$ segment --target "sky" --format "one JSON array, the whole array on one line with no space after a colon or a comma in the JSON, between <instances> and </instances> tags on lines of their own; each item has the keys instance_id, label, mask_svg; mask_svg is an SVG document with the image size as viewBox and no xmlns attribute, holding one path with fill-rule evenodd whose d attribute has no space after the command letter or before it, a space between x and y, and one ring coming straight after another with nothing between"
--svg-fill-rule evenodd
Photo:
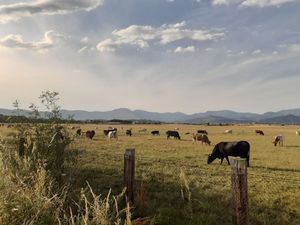
<instances>
[{"instance_id":1,"label":"sky","mask_svg":"<svg viewBox=\"0 0 300 225\"><path fill-rule=\"evenodd\" d=\"M60 92L60 105L66 109L78 109L92 111L104 111L119 108L126 108L162 112L177 112L192 113L226 109L244 112L263 112L300 107L300 0L0 0L0 108L12 108L12 103L18 98L22 108L27 108L30 103L38 103L38 96L45 90Z\"/></svg>"}]
</instances>

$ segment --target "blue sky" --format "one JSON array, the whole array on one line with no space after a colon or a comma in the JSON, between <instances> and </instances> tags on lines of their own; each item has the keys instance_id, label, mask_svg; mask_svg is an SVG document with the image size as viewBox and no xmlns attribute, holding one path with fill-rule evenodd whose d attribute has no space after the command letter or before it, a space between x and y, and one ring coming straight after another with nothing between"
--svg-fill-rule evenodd
<instances>
[{"instance_id":1,"label":"blue sky","mask_svg":"<svg viewBox=\"0 0 300 225\"><path fill-rule=\"evenodd\" d=\"M13 100L19 99L24 107L36 100L42 90L54 90L60 93L62 107L69 109L98 110L108 110L121 107L163 112L170 111L179 111L190 113L209 110L230 109L240 111L261 112L300 107L299 85L300 81L300 0L71 0L0 0L0 96L0 108L11 108Z\"/></svg>"}]
</instances>

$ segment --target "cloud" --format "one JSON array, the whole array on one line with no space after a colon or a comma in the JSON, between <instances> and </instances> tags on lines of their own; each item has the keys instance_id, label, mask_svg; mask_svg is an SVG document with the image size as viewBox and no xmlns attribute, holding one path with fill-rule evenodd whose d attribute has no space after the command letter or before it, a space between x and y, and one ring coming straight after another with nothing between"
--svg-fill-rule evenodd
<instances>
[{"instance_id":1,"label":"cloud","mask_svg":"<svg viewBox=\"0 0 300 225\"><path fill-rule=\"evenodd\" d=\"M256 55L261 53L263 52L259 49L254 50L251 54L253 55Z\"/></svg>"},{"instance_id":2,"label":"cloud","mask_svg":"<svg viewBox=\"0 0 300 225\"><path fill-rule=\"evenodd\" d=\"M212 3L214 5L218 5L216 6L221 5L227 5L241 2L241 0L213 0Z\"/></svg>"},{"instance_id":3,"label":"cloud","mask_svg":"<svg viewBox=\"0 0 300 225\"><path fill-rule=\"evenodd\" d=\"M243 7L259 7L261 8L269 6L279 6L286 3L296 2L298 0L213 0L212 4L218 6L223 5L238 4Z\"/></svg>"},{"instance_id":4,"label":"cloud","mask_svg":"<svg viewBox=\"0 0 300 225\"><path fill-rule=\"evenodd\" d=\"M88 50L88 48L89 47L85 46L83 47L77 51L79 52L77 53L82 53Z\"/></svg>"},{"instance_id":5,"label":"cloud","mask_svg":"<svg viewBox=\"0 0 300 225\"><path fill-rule=\"evenodd\" d=\"M89 38L87 37L83 37L81 40L82 43L88 43L89 42Z\"/></svg>"},{"instance_id":6,"label":"cloud","mask_svg":"<svg viewBox=\"0 0 300 225\"><path fill-rule=\"evenodd\" d=\"M185 47L178 46L180 47L178 47L173 51L176 53L189 53L197 51L195 50L197 49L193 46L189 46L184 48Z\"/></svg>"},{"instance_id":7,"label":"cloud","mask_svg":"<svg viewBox=\"0 0 300 225\"><path fill-rule=\"evenodd\" d=\"M103 3L104 0L37 0L35 1L25 2L21 2L10 4L4 5L0 5L0 22L5 23L9 21L16 20L21 19L19 18L31 16L37 14L49 15L62 14L66 14L74 12L83 10L88 11L92 10L96 8Z\"/></svg>"},{"instance_id":8,"label":"cloud","mask_svg":"<svg viewBox=\"0 0 300 225\"><path fill-rule=\"evenodd\" d=\"M59 41L60 40L65 38L60 34L56 32L51 30L52 31L48 31L44 34L44 38L40 41L36 42L28 42L24 41L22 35L18 35L12 34L8 35L1 39L0 40L0 46L3 46L8 48L23 49L33 50L37 51L46 50L51 48L55 46Z\"/></svg>"},{"instance_id":9,"label":"cloud","mask_svg":"<svg viewBox=\"0 0 300 225\"><path fill-rule=\"evenodd\" d=\"M296 2L298 0L246 0L241 3L241 6L252 6L259 7L263 8L261 7L274 6L279 6L283 4L292 2Z\"/></svg>"},{"instance_id":10,"label":"cloud","mask_svg":"<svg viewBox=\"0 0 300 225\"><path fill-rule=\"evenodd\" d=\"M105 52L106 51L110 52L114 52L118 46L123 45L130 45L135 46L139 48L146 48L150 46L150 40L159 43L157 44L165 45L176 41L183 40L201 41L210 40L214 40L224 36L224 33L216 33L206 30L195 30L186 28L186 24L184 20L183 22L174 24L165 24L159 27L148 26L132 25L124 29L116 30L112 32L112 37L108 39L103 40L97 45L97 49L101 52Z\"/></svg>"},{"instance_id":11,"label":"cloud","mask_svg":"<svg viewBox=\"0 0 300 225\"><path fill-rule=\"evenodd\" d=\"M300 44L292 44L288 46L289 51L292 52L300 52Z\"/></svg>"}]
</instances>

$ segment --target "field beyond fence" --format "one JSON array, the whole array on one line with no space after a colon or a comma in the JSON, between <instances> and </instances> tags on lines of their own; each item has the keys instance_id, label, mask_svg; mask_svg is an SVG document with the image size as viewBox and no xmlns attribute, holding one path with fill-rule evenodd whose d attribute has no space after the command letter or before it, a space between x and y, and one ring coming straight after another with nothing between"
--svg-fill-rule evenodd
<instances>
[{"instance_id":1,"label":"field beyond fence","mask_svg":"<svg viewBox=\"0 0 300 225\"><path fill-rule=\"evenodd\" d=\"M250 164L247 175L248 179L249 218L249 224L258 225L300 225L300 136L295 136L295 131L300 129L295 126L268 126L264 125L248 126L215 127L206 126L167 124L162 125L116 125L119 136L118 140L109 140L104 136L103 131L109 125L81 125L82 130L95 129L96 135L92 141L84 137L75 137L75 141L69 147L71 152L76 155L76 161L66 165L66 179L70 180L73 194L80 193L82 188L86 187L87 181L95 193L106 196L111 188L112 194L119 194L123 191L124 159L125 149L135 148L135 171L133 217L138 218L148 217L153 218L154 224L169 225L189 224L194 225L208 224L206 225L233 224L232 194L231 185L231 169L225 159L221 166L218 159L211 164L207 166L207 157L211 152L214 145L221 141L246 140L251 144ZM200 143L193 144L191 134L202 127L206 130L213 145L207 146ZM176 126L183 139L179 140L166 140L165 131L175 129ZM273 139L276 134L285 134L285 142L284 147L275 147L272 143ZM263 129L266 135L262 136L255 135L254 129ZM133 136L129 137L124 134L127 128L133 128ZM161 136L151 136L150 130L160 130ZM224 134L225 129L232 129L234 134ZM4 135L8 131L1 127L0 134ZM148 132L142 133L137 131L142 128L146 128ZM70 132L76 132L70 128Z\"/></svg>"}]
</instances>

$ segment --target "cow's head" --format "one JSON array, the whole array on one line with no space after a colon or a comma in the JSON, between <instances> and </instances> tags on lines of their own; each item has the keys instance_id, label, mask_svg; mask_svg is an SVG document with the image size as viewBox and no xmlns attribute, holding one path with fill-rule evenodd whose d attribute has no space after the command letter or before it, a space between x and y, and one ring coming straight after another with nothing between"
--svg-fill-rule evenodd
<instances>
[{"instance_id":1,"label":"cow's head","mask_svg":"<svg viewBox=\"0 0 300 225\"><path fill-rule=\"evenodd\" d=\"M214 148L211 154L207 156L209 157L208 158L207 163L209 164L213 162L216 158L218 158L220 153L219 152L219 144L217 144Z\"/></svg>"},{"instance_id":2,"label":"cow's head","mask_svg":"<svg viewBox=\"0 0 300 225\"><path fill-rule=\"evenodd\" d=\"M276 137L274 141L273 142L274 146L278 146L277 145L279 141L279 137Z\"/></svg>"}]
</instances>

